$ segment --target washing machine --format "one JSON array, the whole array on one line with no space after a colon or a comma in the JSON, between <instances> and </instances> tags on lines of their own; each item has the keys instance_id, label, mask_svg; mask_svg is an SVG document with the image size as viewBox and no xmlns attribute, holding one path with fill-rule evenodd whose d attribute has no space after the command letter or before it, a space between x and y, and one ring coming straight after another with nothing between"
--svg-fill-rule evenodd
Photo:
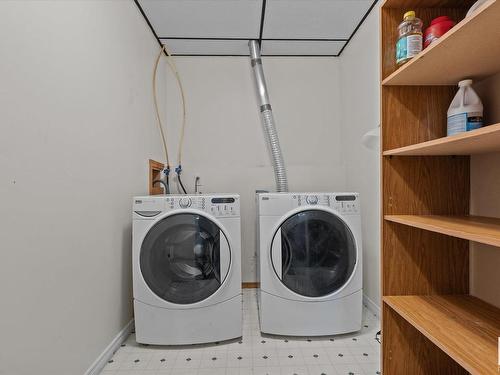
<instances>
[{"instance_id":1,"label":"washing machine","mask_svg":"<svg viewBox=\"0 0 500 375\"><path fill-rule=\"evenodd\" d=\"M260 281L258 296L260 327L263 333L293 336L316 336L341 334L360 330L362 322L362 250L360 202L358 193L257 193L258 218L257 233L259 247L258 252L258 274Z\"/></svg>"},{"instance_id":2,"label":"washing machine","mask_svg":"<svg viewBox=\"0 0 500 375\"><path fill-rule=\"evenodd\" d=\"M169 345L195 344L220 341L242 336L241 252L240 223L240 199L238 195L228 194L206 195L168 195L135 197L133 201L133 290L136 337L137 342L146 344Z\"/></svg>"}]
</instances>

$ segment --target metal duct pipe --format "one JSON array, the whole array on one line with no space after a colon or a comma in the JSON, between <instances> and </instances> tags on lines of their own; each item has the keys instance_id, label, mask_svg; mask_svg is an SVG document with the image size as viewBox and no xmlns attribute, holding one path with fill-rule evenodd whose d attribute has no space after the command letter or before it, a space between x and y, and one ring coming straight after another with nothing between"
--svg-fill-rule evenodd
<instances>
[{"instance_id":1,"label":"metal duct pipe","mask_svg":"<svg viewBox=\"0 0 500 375\"><path fill-rule=\"evenodd\" d=\"M249 44L251 63L253 69L260 109L263 128L270 151L271 155L277 188L277 192L288 192L288 184L285 166L277 132L271 106L269 101L262 64L259 43L253 39Z\"/></svg>"}]
</instances>

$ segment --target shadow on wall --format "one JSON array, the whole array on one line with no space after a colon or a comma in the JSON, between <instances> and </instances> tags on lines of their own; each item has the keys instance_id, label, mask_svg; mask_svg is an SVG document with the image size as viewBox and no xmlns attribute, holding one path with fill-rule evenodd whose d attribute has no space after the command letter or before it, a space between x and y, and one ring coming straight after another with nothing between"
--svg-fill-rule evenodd
<instances>
[{"instance_id":1,"label":"shadow on wall","mask_svg":"<svg viewBox=\"0 0 500 375\"><path fill-rule=\"evenodd\" d=\"M127 321L133 318L133 313L132 273L132 224L130 221L122 231L122 246L121 268L122 272L121 279L121 294L124 307L128 302L128 310L122 309L121 312L120 321Z\"/></svg>"}]
</instances>

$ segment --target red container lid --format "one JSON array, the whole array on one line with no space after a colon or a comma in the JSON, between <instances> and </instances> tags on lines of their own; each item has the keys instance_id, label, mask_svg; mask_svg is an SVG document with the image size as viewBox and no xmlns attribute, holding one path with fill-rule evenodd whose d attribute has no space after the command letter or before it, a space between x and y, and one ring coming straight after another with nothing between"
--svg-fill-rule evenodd
<instances>
[{"instance_id":1,"label":"red container lid","mask_svg":"<svg viewBox=\"0 0 500 375\"><path fill-rule=\"evenodd\" d=\"M430 26L425 30L424 35L424 48L437 39L443 35L452 28L455 24L455 22L447 16L441 16L432 20Z\"/></svg>"},{"instance_id":2,"label":"red container lid","mask_svg":"<svg viewBox=\"0 0 500 375\"><path fill-rule=\"evenodd\" d=\"M453 20L452 20L447 16L441 16L436 18L431 21L431 26L440 23L445 22L449 22L453 25L455 24Z\"/></svg>"}]
</instances>

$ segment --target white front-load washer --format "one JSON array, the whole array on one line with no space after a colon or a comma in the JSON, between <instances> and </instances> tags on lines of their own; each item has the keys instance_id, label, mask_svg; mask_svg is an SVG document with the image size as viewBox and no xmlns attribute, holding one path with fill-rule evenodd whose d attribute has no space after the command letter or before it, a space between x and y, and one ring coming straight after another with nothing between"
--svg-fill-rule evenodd
<instances>
[{"instance_id":1,"label":"white front-load washer","mask_svg":"<svg viewBox=\"0 0 500 375\"><path fill-rule=\"evenodd\" d=\"M241 251L240 218L240 197L233 194L212 194L208 195L168 195L135 197L133 203L133 287L136 339L139 343L163 345L177 345L213 342L242 337Z\"/></svg>"},{"instance_id":2,"label":"white front-load washer","mask_svg":"<svg viewBox=\"0 0 500 375\"><path fill-rule=\"evenodd\" d=\"M258 295L260 327L263 333L296 336L314 336L339 334L361 330L362 319L362 251L360 205L358 193L257 193L258 219L258 270L260 281L260 287Z\"/></svg>"}]
</instances>

